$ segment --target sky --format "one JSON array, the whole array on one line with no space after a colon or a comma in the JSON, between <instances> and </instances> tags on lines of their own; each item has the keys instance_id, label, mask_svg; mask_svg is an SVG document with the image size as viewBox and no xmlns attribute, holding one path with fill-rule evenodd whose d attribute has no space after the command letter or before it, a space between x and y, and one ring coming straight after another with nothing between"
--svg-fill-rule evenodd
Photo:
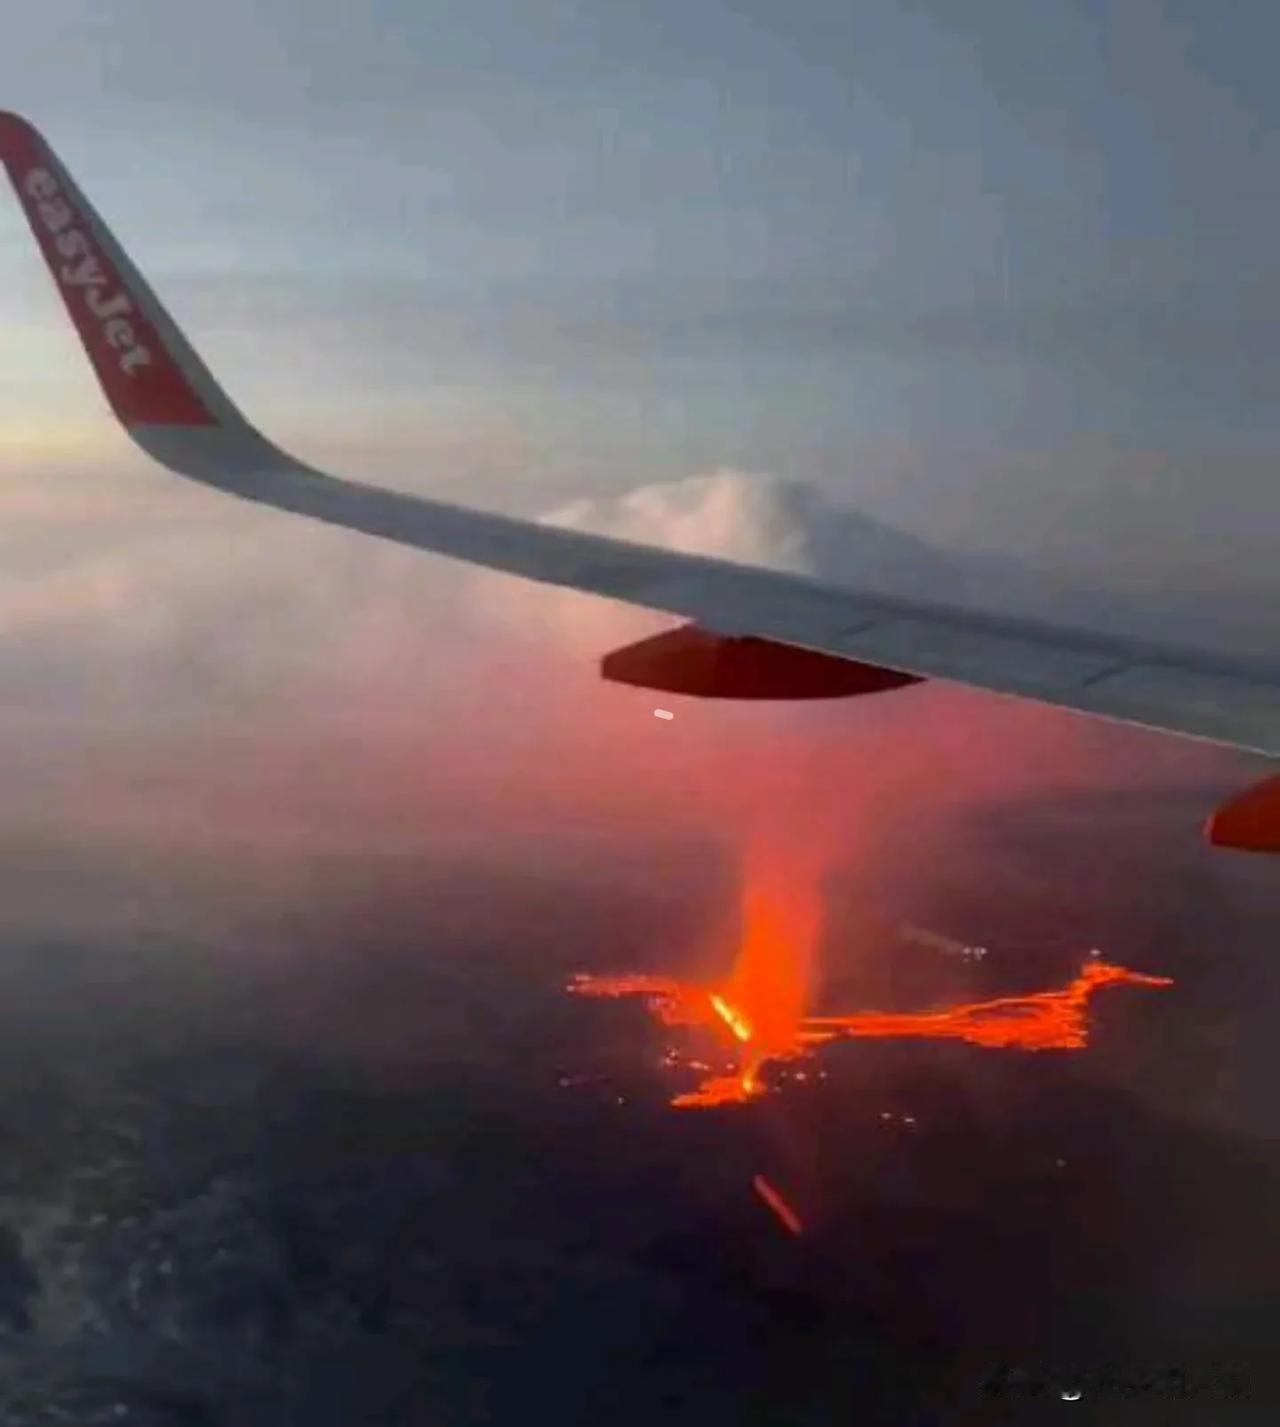
<instances>
[{"instance_id":1,"label":"sky","mask_svg":"<svg viewBox=\"0 0 1280 1427\"><path fill-rule=\"evenodd\" d=\"M347 4L234 0L214 8L55 1L10 17L0 70L5 102L41 125L234 394L277 437L341 471L524 513L729 468L819 488L829 500L963 554L996 550L1081 589L1103 589L1132 624L1226 640L1252 653L1267 638L1256 611L1271 593L1278 428L1277 100L1265 62L1280 25L1266 0L1239 0L1225 26L1215 8L1187 0L1047 0L1031 25L1015 0L764 4L761 0L658 0L649 6L552 0ZM5 504L46 500L50 466L68 490L109 482L121 526L169 496L109 425L14 207L0 219L0 325L7 353L0 393Z\"/></svg>"},{"instance_id":2,"label":"sky","mask_svg":"<svg viewBox=\"0 0 1280 1427\"><path fill-rule=\"evenodd\" d=\"M1257 58L1275 24L1264 6L1239 5L1229 33L1184 3L1048 4L1034 26L1011 4L869 3L775 7L750 3L438 5L234 3L208 13L134 1L109 6L55 3L16 16L1 64L5 103L38 122L234 396L269 433L320 466L426 493L845 581L1274 657L1276 271L1275 98ZM248 506L172 478L131 447L107 414L14 204L0 218L0 618L8 732L25 750L26 813L73 826L218 806L237 760L275 771L293 793L240 808L218 824L347 829L360 758L380 759L367 804L375 824L393 803L395 757L420 765L419 740L515 808L558 797L536 770L577 757L572 809L662 800L610 763L652 767L653 734L635 735L636 692L600 684L598 657L663 622L645 613L527 585ZM880 750L902 788L1029 787L1052 755L1061 776L1229 786L1260 762L1122 729L1083 733L1074 718L926 688L882 714L840 707L830 728ZM685 757L721 770L719 726L758 743L791 735L818 790L822 717L684 705ZM918 738L940 751L919 772L888 755Z\"/></svg>"},{"instance_id":3,"label":"sky","mask_svg":"<svg viewBox=\"0 0 1280 1427\"><path fill-rule=\"evenodd\" d=\"M1 63L4 102L41 126L240 404L274 437L322 467L443 497L845 581L1274 657L1276 300L1275 98L1256 59L1273 24L1265 7L1239 6L1229 34L1185 4L1048 4L1033 27L1011 3L854 5L620 4L231 4L209 13L129 0L109 7L55 2L15 17ZM663 751L634 722L646 696L600 683L597 659L663 621L253 508L173 478L132 448L108 415L15 204L0 210L0 609L6 733L24 753L10 804L15 824L82 836L93 826L209 837L401 837L428 814L413 802L427 766L449 767L454 807L502 809L473 821L480 841L554 803L570 828L645 806L652 824L725 828L722 798L692 816L677 795L692 763L731 784L724 748L752 764L778 739L796 800L816 806L849 738L881 762L865 820L925 804L1034 787L1049 763L1058 778L1230 788L1261 761L936 688L816 714L689 705Z\"/></svg>"}]
</instances>

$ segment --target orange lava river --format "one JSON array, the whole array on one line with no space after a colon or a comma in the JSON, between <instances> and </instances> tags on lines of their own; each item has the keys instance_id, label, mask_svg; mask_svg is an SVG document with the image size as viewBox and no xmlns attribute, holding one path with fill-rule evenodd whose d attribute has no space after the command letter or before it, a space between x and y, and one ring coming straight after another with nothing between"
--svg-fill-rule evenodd
<instances>
[{"instance_id":1,"label":"orange lava river","mask_svg":"<svg viewBox=\"0 0 1280 1427\"><path fill-rule=\"evenodd\" d=\"M806 1056L821 1044L840 1038L873 1037L956 1039L984 1047L1029 1050L1077 1050L1087 1045L1089 1000L1098 989L1114 985L1170 986L1171 978L1142 974L1095 957L1086 960L1077 976L1065 987L916 1012L898 1013L863 1011L837 1016L811 1016L806 1013L819 920L816 894L804 894L805 880L786 877L784 868L766 863L750 866L744 889L742 941L730 975L722 985L701 986L655 975L576 976L568 988L576 994L601 997L640 996L665 1024L704 1027L716 1033L732 1060L727 1074L707 1076L695 1089L673 1097L673 1106L702 1107L750 1101L763 1092L761 1073L767 1063Z\"/></svg>"}]
</instances>

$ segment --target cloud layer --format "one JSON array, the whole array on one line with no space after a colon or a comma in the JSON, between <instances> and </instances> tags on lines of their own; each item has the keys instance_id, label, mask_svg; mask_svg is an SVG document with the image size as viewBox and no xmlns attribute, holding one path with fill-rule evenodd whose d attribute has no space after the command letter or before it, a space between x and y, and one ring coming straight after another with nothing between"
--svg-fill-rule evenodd
<instances>
[{"instance_id":1,"label":"cloud layer","mask_svg":"<svg viewBox=\"0 0 1280 1427\"><path fill-rule=\"evenodd\" d=\"M126 500L116 520L93 502L63 513L64 558L13 574L0 599L8 726L26 754L11 794L11 818L68 831L289 845L460 843L482 847L531 837L703 837L733 844L762 828L824 848L823 855L877 857L895 829L941 830L972 805L1056 790L1229 778L1233 760L1200 747L941 685L814 708L675 700L672 724L653 720L654 697L599 680L600 656L669 622L653 613L460 566L178 488L141 520ZM577 501L546 518L579 529L932 596L963 587L964 569L931 547L828 504L817 494L779 478L723 468L683 480L642 486L612 500Z\"/></svg>"}]
</instances>

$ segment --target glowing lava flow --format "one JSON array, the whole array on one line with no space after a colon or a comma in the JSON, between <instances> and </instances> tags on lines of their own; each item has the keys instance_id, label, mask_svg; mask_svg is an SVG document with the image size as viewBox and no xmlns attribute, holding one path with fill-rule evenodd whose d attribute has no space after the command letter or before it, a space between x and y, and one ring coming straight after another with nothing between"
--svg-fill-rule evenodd
<instances>
[{"instance_id":1,"label":"glowing lava flow","mask_svg":"<svg viewBox=\"0 0 1280 1427\"><path fill-rule=\"evenodd\" d=\"M755 1191L787 1230L797 1237L804 1234L803 1224L799 1216L781 1194L764 1176L758 1174L753 1177L752 1184Z\"/></svg>"},{"instance_id":2,"label":"glowing lava flow","mask_svg":"<svg viewBox=\"0 0 1280 1427\"><path fill-rule=\"evenodd\" d=\"M1102 960L1089 960L1067 988L1000 998L931 1012L894 1014L865 1012L847 1016L807 1018L802 1024L799 1039L810 1045L841 1037L903 1037L954 1038L985 1047L1034 1050L1083 1048L1088 1042L1087 1008L1090 995L1102 986L1118 984L1170 986L1172 978L1141 974Z\"/></svg>"},{"instance_id":3,"label":"glowing lava flow","mask_svg":"<svg viewBox=\"0 0 1280 1427\"><path fill-rule=\"evenodd\" d=\"M805 1056L823 1043L846 1037L907 1037L959 1039L981 1047L1078 1050L1088 1043L1088 1000L1100 987L1122 984L1169 987L1171 978L1141 974L1100 959L1089 959L1067 987L912 1013L861 1012L842 1016L806 1016L818 924L816 888L801 878L787 877L785 864L756 858L750 864L744 890L742 942L729 978L722 986L703 987L657 976L575 977L568 989L583 996L645 996L652 1011L667 1025L704 1027L717 1034L734 1060L729 1074L706 1077L696 1088L673 1097L673 1106L702 1107L747 1102L763 1092L761 1071L768 1062Z\"/></svg>"}]
</instances>

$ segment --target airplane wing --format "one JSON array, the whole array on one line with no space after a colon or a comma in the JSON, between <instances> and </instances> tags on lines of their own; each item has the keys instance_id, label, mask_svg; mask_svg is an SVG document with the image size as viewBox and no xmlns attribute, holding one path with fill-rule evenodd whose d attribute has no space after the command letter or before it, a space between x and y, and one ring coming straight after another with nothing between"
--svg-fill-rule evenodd
<instances>
[{"instance_id":1,"label":"airplane wing","mask_svg":"<svg viewBox=\"0 0 1280 1427\"><path fill-rule=\"evenodd\" d=\"M1273 756L1280 755L1280 663L1254 663L931 604L909 602L784 573L483 513L318 472L282 451L249 424L220 387L37 130L18 115L0 113L0 155L109 403L133 441L160 463L189 478L262 504L534 580L569 587L684 617L700 638L786 653L762 692L778 697L866 691L937 677ZM828 669L838 660L861 672L849 681L797 677L806 650L823 662L804 667ZM748 679L749 696L761 697L760 679ZM723 692L742 697L731 678Z\"/></svg>"}]
</instances>

